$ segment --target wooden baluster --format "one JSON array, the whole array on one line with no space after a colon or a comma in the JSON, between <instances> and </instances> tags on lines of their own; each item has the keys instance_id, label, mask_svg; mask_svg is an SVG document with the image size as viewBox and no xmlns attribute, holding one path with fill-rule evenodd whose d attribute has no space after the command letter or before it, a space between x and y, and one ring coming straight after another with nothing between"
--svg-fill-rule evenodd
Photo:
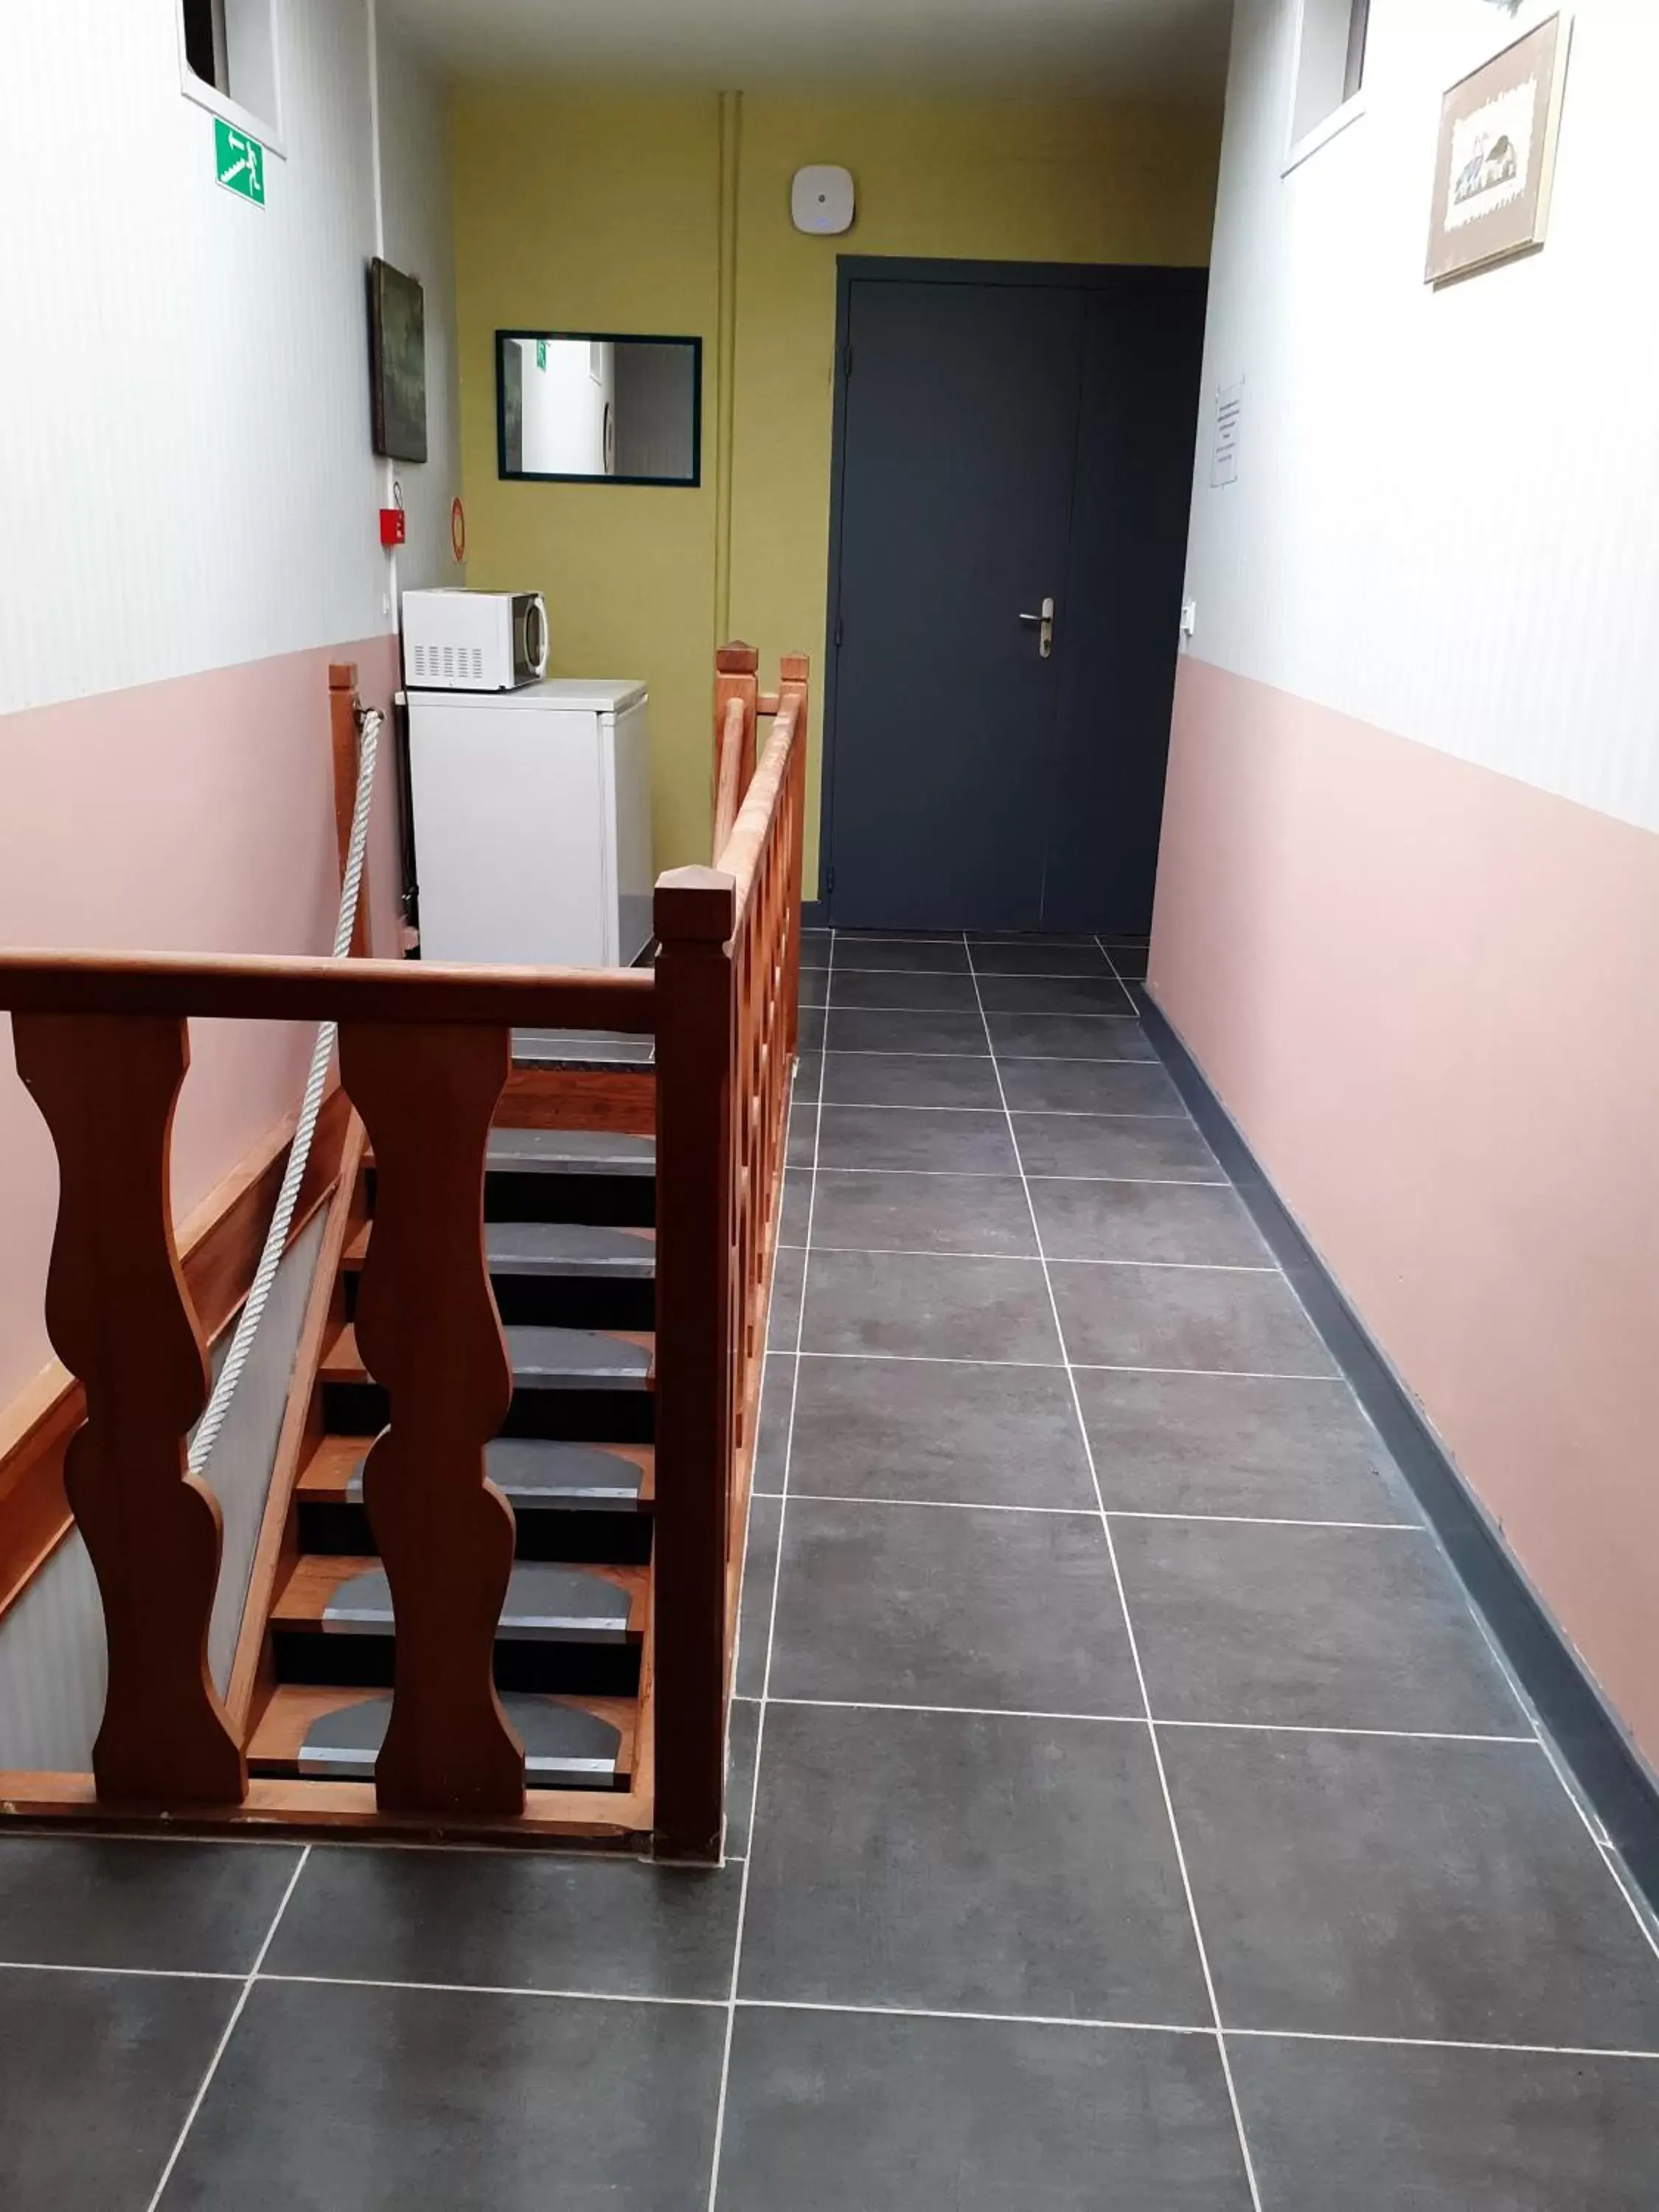
<instances>
[{"instance_id":1,"label":"wooden baluster","mask_svg":"<svg viewBox=\"0 0 1659 2212\"><path fill-rule=\"evenodd\" d=\"M187 1433L206 1402L210 1375L206 1351L178 1259L170 1205L170 1137L177 1096L190 1060L186 1024L176 1016L127 1018L16 1013L12 1018L17 1070L50 1127L59 1163L60 1195L45 1305L52 1346L84 1387L88 1418L67 1448L65 1490L96 1572L105 1619L109 1681L92 1763L99 1800L153 1806L242 1802L246 1765L209 1675L206 1643L221 1556L222 1520L216 1498L186 1470Z\"/></svg>"},{"instance_id":2,"label":"wooden baluster","mask_svg":"<svg viewBox=\"0 0 1659 2212\"><path fill-rule=\"evenodd\" d=\"M716 655L714 787L714 828L711 855L717 862L731 824L746 792L755 764L758 684L758 653L752 647L736 641L719 649ZM743 722L734 763L726 750L727 708L734 700L743 708Z\"/></svg>"},{"instance_id":3,"label":"wooden baluster","mask_svg":"<svg viewBox=\"0 0 1659 2212\"><path fill-rule=\"evenodd\" d=\"M484 1256L483 1182L489 1126L511 1065L510 1033L501 1028L349 1024L340 1030L342 1079L368 1129L377 1174L374 1219L356 1310L357 1342L369 1371L390 1395L391 1422L370 1450L364 1475L365 1504L391 1588L395 1624L395 1700L376 1768L376 1800L383 1812L515 1815L525 1808L524 1754L505 1717L493 1684L493 1645L514 1558L514 1520L509 1504L486 1478L484 1446L497 1433L511 1401L512 1376Z\"/></svg>"},{"instance_id":4,"label":"wooden baluster","mask_svg":"<svg viewBox=\"0 0 1659 2212\"><path fill-rule=\"evenodd\" d=\"M798 1049L799 1030L800 905L802 894L810 695L810 660L805 654L784 655L781 661L780 694L799 698L798 720L783 810L788 838L787 899L784 959L785 1054L792 1065Z\"/></svg>"},{"instance_id":5,"label":"wooden baluster","mask_svg":"<svg viewBox=\"0 0 1659 2212\"><path fill-rule=\"evenodd\" d=\"M655 892L658 1165L655 1553L654 1568L656 1846L660 1855L708 1859L719 1852L723 1795L728 1491L734 1430L732 1393L738 1323L734 1235L736 999L730 942L735 921L735 884L728 875L691 866L660 877Z\"/></svg>"}]
</instances>

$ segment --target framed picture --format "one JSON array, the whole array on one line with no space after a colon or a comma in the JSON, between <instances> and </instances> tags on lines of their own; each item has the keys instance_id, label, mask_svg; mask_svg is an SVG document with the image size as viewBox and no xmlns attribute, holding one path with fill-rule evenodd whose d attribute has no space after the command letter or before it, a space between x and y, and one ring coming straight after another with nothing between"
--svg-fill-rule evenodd
<instances>
[{"instance_id":1,"label":"framed picture","mask_svg":"<svg viewBox=\"0 0 1659 2212\"><path fill-rule=\"evenodd\" d=\"M1443 96L1425 281L1437 285L1541 246L1546 233L1571 32L1571 17L1564 12L1549 18L1455 85Z\"/></svg>"},{"instance_id":2,"label":"framed picture","mask_svg":"<svg viewBox=\"0 0 1659 2212\"><path fill-rule=\"evenodd\" d=\"M423 294L419 282L375 257L370 264L369 284L373 450L380 456L423 463L428 456L424 349Z\"/></svg>"}]
</instances>

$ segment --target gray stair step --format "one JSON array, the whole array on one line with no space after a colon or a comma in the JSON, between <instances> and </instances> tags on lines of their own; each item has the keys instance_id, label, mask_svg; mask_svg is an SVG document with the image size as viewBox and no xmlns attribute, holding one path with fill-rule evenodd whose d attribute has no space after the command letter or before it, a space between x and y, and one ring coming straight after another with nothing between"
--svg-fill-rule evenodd
<instances>
[{"instance_id":1,"label":"gray stair step","mask_svg":"<svg viewBox=\"0 0 1659 2212\"><path fill-rule=\"evenodd\" d=\"M487 1165L491 1171L609 1176L650 1176L655 1174L655 1147L653 1137L580 1130L576 1131L497 1128L489 1134Z\"/></svg>"},{"instance_id":2,"label":"gray stair step","mask_svg":"<svg viewBox=\"0 0 1659 2212\"><path fill-rule=\"evenodd\" d=\"M630 1606L628 1591L601 1576L575 1566L520 1562L514 1566L496 1633L497 1640L622 1643L627 1639ZM383 1636L392 1633L393 1611L386 1574L378 1568L343 1581L332 1592L320 1618L325 1632Z\"/></svg>"},{"instance_id":3,"label":"gray stair step","mask_svg":"<svg viewBox=\"0 0 1659 2212\"><path fill-rule=\"evenodd\" d=\"M654 1037L649 1035L592 1030L518 1029L513 1034L514 1064L521 1066L596 1067L626 1066L650 1068L654 1063Z\"/></svg>"},{"instance_id":4,"label":"gray stair step","mask_svg":"<svg viewBox=\"0 0 1659 2212\"><path fill-rule=\"evenodd\" d=\"M486 1224L486 1254L492 1275L528 1278L580 1278L594 1276L650 1279L655 1275L655 1242L650 1234L634 1229L599 1224L529 1221L495 1221Z\"/></svg>"},{"instance_id":5,"label":"gray stair step","mask_svg":"<svg viewBox=\"0 0 1659 2212\"><path fill-rule=\"evenodd\" d=\"M595 1714L536 1696L505 1692L501 1700L509 1723L526 1749L526 1782L541 1787L609 1787L615 1782L621 1741L620 1730ZM311 1723L298 1754L299 1771L311 1777L349 1779L371 1778L392 1706L390 1694L373 1695L319 1717Z\"/></svg>"},{"instance_id":6,"label":"gray stair step","mask_svg":"<svg viewBox=\"0 0 1659 2212\"><path fill-rule=\"evenodd\" d=\"M632 1460L592 1444L532 1438L497 1438L486 1447L486 1468L490 1480L516 1509L612 1510L637 1510L643 1477L640 1467ZM363 1461L359 1461L348 1481L345 1495L349 1503L362 1502Z\"/></svg>"},{"instance_id":7,"label":"gray stair step","mask_svg":"<svg viewBox=\"0 0 1659 2212\"><path fill-rule=\"evenodd\" d=\"M505 1334L515 1388L542 1389L644 1391L647 1389L653 1355L650 1346L636 1344L604 1332L553 1326L510 1325Z\"/></svg>"}]
</instances>

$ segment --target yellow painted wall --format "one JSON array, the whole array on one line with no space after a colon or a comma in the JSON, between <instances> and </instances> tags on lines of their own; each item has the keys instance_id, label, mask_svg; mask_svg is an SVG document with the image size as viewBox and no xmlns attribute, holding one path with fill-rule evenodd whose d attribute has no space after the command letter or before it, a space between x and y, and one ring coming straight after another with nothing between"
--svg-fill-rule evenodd
<instances>
[{"instance_id":1,"label":"yellow painted wall","mask_svg":"<svg viewBox=\"0 0 1659 2212\"><path fill-rule=\"evenodd\" d=\"M548 591L556 672L647 675L653 684L659 865L706 859L714 611L715 328L719 281L719 107L714 94L650 97L574 92L471 90L458 96L453 137L464 465L471 535L469 581L483 586L535 584ZM732 473L731 629L761 647L765 674L781 649L805 649L813 657L817 749L824 650L837 253L1203 264L1209 256L1220 118L1051 101L960 102L868 97L807 100L745 94L741 111ZM699 490L501 484L495 480L492 331L544 321L550 327L702 333L705 340L704 486ZM859 183L859 220L842 240L805 238L790 225L787 188L793 169L813 160L843 162ZM807 881L816 882L817 771L813 764Z\"/></svg>"}]
</instances>

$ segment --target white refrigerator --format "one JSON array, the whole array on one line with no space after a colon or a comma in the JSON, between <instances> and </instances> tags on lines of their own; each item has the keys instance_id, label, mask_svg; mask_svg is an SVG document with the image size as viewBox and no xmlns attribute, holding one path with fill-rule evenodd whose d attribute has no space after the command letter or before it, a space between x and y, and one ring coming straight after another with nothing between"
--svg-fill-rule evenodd
<instances>
[{"instance_id":1,"label":"white refrigerator","mask_svg":"<svg viewBox=\"0 0 1659 2212\"><path fill-rule=\"evenodd\" d=\"M647 692L641 682L546 679L501 694L415 690L408 692L409 765L422 954L431 960L538 965L627 966L651 940L653 871Z\"/></svg>"}]
</instances>

